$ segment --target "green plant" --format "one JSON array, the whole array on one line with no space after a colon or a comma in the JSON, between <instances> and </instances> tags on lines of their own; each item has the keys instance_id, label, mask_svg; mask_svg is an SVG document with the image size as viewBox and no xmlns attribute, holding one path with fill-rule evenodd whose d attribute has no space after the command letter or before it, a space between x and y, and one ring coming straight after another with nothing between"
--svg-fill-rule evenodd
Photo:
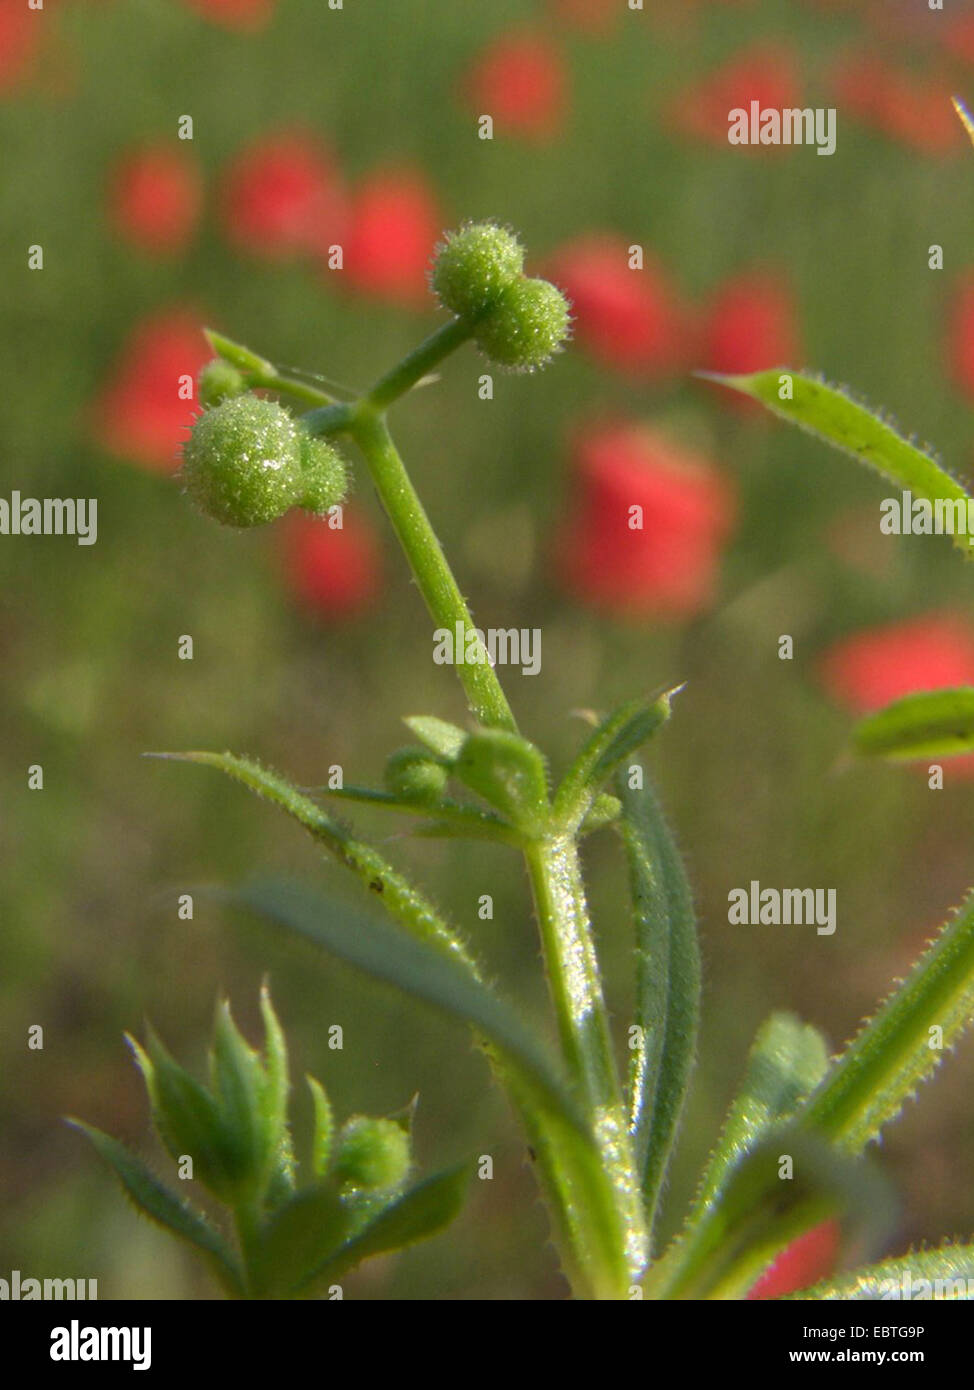
<instances>
[{"instance_id":1,"label":"green plant","mask_svg":"<svg viewBox=\"0 0 974 1390\"><path fill-rule=\"evenodd\" d=\"M340 401L280 371L245 347L211 333L216 361L238 373L229 388L269 391L311 408L294 423L298 459L312 441L348 441L361 452L436 627L471 636L466 663L457 666L474 723L468 730L430 715L405 719L415 743L390 756L385 789L345 787L330 794L419 818L422 834L495 840L523 856L531 883L559 1046L558 1061L489 984L475 953L422 892L346 825L277 773L230 754L195 752L163 755L218 768L283 809L377 895L396 927L337 908L308 888L269 880L228 895L229 899L470 1024L526 1129L570 1286L578 1298L738 1298L793 1239L829 1218L872 1242L883 1234L888 1210L886 1189L863 1154L970 1020L974 1003L974 898L968 902L844 1052L832 1061L817 1030L787 1015L773 1015L755 1040L741 1094L734 1102L680 1236L663 1252L653 1243L659 1206L695 1055L701 978L692 897L677 849L637 755L668 721L676 689L637 698L597 719L570 766L553 782L543 753L521 734L495 671L389 431L387 412L460 345L471 340L500 365L527 371L544 364L568 334L569 308L554 286L522 276L523 255L511 234L488 223L471 225L446 238L433 271L432 285L453 317L356 400ZM964 491L933 462L859 405L807 377L783 371L725 383L748 392L866 459L923 496L951 498ZM579 847L587 835L613 825L628 861L636 945L636 1010L628 1031L629 1075L620 1076L589 916ZM241 525L262 519L263 502L228 517L225 501L236 471L252 486L253 452L212 424L215 412L253 410L239 393L200 418L186 452L186 490L217 519ZM947 752L974 745L968 705L961 738L951 711L923 712L923 748L931 744L931 722L946 721ZM974 1273L974 1246L923 1254L924 1269ZM850 1276L861 1290L898 1267L888 1263ZM834 1298L849 1279L817 1287L809 1296ZM900 711L887 716L917 736L918 725ZM223 401L224 367L206 369Z\"/></svg>"},{"instance_id":2,"label":"green plant","mask_svg":"<svg viewBox=\"0 0 974 1390\"><path fill-rule=\"evenodd\" d=\"M390 1118L351 1117L337 1132L326 1091L312 1075L307 1078L314 1105L314 1126L308 1164L311 1180L299 1187L288 1109L289 1077L286 1041L265 986L260 1001L265 1034L263 1053L253 1051L235 1026L227 1002L217 1007L207 1089L176 1063L150 1028L145 1048L128 1038L149 1095L154 1127L184 1180L195 1179L223 1209L216 1222L161 1183L139 1158L113 1138L80 1121L73 1121L109 1164L138 1210L193 1247L204 1259L226 1293L232 1298L305 1298L335 1290L341 1277L363 1260L428 1236L453 1219L470 1172L463 1165L408 1188L412 1108Z\"/></svg>"}]
</instances>

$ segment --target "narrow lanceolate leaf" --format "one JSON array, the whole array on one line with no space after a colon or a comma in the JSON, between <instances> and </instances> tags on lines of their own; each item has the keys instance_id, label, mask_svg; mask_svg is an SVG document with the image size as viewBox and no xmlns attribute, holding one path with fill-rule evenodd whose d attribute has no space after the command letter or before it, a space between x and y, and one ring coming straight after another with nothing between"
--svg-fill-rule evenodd
<instances>
[{"instance_id":1,"label":"narrow lanceolate leaf","mask_svg":"<svg viewBox=\"0 0 974 1390\"><path fill-rule=\"evenodd\" d=\"M247 887L229 896L233 902L308 939L376 979L392 984L472 1027L485 1044L493 1066L510 1093L538 1155L542 1183L551 1198L560 1235L570 1231L585 1254L585 1265L570 1272L596 1296L621 1297L628 1283L624 1231L619 1229L611 1180L603 1170L600 1152L585 1122L543 1048L511 1007L465 970L433 948L376 919L355 914L298 884L271 882Z\"/></svg>"},{"instance_id":2,"label":"narrow lanceolate leaf","mask_svg":"<svg viewBox=\"0 0 974 1390\"><path fill-rule=\"evenodd\" d=\"M263 1064L265 1082L262 1099L263 1116L271 1131L276 1136L286 1127L288 1114L289 1068L286 1038L273 1006L268 986L265 981L261 988L260 1005L265 1037Z\"/></svg>"},{"instance_id":3,"label":"narrow lanceolate leaf","mask_svg":"<svg viewBox=\"0 0 974 1390\"><path fill-rule=\"evenodd\" d=\"M859 1300L938 1301L974 1299L974 1245L948 1245L935 1249L923 1250L856 1270L833 1279L829 1279L787 1297L791 1299L816 1300Z\"/></svg>"},{"instance_id":4,"label":"narrow lanceolate leaf","mask_svg":"<svg viewBox=\"0 0 974 1390\"><path fill-rule=\"evenodd\" d=\"M628 855L636 937L637 968L634 1046L631 1051L628 1097L629 1121L637 1169L641 1174L650 1228L679 1122L695 1056L700 990L700 958L691 893L680 856L651 788L631 790L626 776L619 775L617 787L623 806L620 828Z\"/></svg>"},{"instance_id":5,"label":"narrow lanceolate leaf","mask_svg":"<svg viewBox=\"0 0 974 1390\"><path fill-rule=\"evenodd\" d=\"M711 1206L701 1221L673 1246L646 1279L646 1291L653 1297L667 1299L742 1299L766 1267L786 1245L812 1227L829 1218L842 1218L846 1229L858 1227L859 1238L873 1245L888 1234L894 1211L889 1189L873 1166L831 1148L822 1141L789 1125L776 1130L757 1143L734 1168L718 1202Z\"/></svg>"},{"instance_id":6,"label":"narrow lanceolate leaf","mask_svg":"<svg viewBox=\"0 0 974 1390\"><path fill-rule=\"evenodd\" d=\"M265 1037L263 1056L263 1083L261 1099L261 1115L273 1149L273 1158L268 1198L274 1204L294 1187L295 1171L293 1148L288 1121L288 1102L290 1086L288 1054L285 1034L274 1009L266 981L261 988L260 1005Z\"/></svg>"},{"instance_id":7,"label":"narrow lanceolate leaf","mask_svg":"<svg viewBox=\"0 0 974 1390\"><path fill-rule=\"evenodd\" d=\"M461 1209L470 1175L469 1165L463 1164L432 1177L414 1187L385 1209L368 1225L297 1282L293 1292L308 1296L334 1282L367 1258L402 1248L432 1236L451 1222Z\"/></svg>"},{"instance_id":8,"label":"narrow lanceolate leaf","mask_svg":"<svg viewBox=\"0 0 974 1390\"><path fill-rule=\"evenodd\" d=\"M151 1103L153 1123L169 1154L176 1160L189 1155L193 1160L195 1177L224 1200L231 1201L245 1172L247 1155L238 1138L228 1128L216 1099L173 1059L155 1033L149 1028L145 1050L130 1035L126 1037L144 1079Z\"/></svg>"},{"instance_id":9,"label":"narrow lanceolate leaf","mask_svg":"<svg viewBox=\"0 0 974 1390\"><path fill-rule=\"evenodd\" d=\"M698 374L758 400L770 410L856 458L917 498L935 504L959 504L966 522L969 495L961 485L936 459L901 435L874 410L852 399L844 390L788 368L777 368L745 376L724 376L706 373ZM966 532L954 531L954 542L968 558L972 550Z\"/></svg>"},{"instance_id":10,"label":"narrow lanceolate leaf","mask_svg":"<svg viewBox=\"0 0 974 1390\"><path fill-rule=\"evenodd\" d=\"M419 827L415 833L420 835L462 838L485 839L520 847L524 840L507 822L494 813L445 798L431 805L413 801L405 801L392 794L375 789L347 786L340 789L322 788L315 790L332 798L376 806L399 813L425 817L429 823Z\"/></svg>"},{"instance_id":11,"label":"narrow lanceolate leaf","mask_svg":"<svg viewBox=\"0 0 974 1390\"><path fill-rule=\"evenodd\" d=\"M474 1027L504 1056L545 1105L565 1110L577 1125L581 1123L546 1052L510 1006L485 985L439 953L379 919L355 912L298 883L276 879L248 885L225 895L226 900L302 936L382 982L389 983Z\"/></svg>"},{"instance_id":12,"label":"narrow lanceolate leaf","mask_svg":"<svg viewBox=\"0 0 974 1390\"><path fill-rule=\"evenodd\" d=\"M974 898L972 894L917 963L910 974L864 1026L796 1115L798 1124L850 1150L860 1150L899 1114L905 1102L936 1069L944 1053L974 1018Z\"/></svg>"},{"instance_id":13,"label":"narrow lanceolate leaf","mask_svg":"<svg viewBox=\"0 0 974 1390\"><path fill-rule=\"evenodd\" d=\"M226 753L186 752L153 755L179 761L186 761L213 767L224 772L286 811L353 872L373 892L381 895L384 908L414 936L429 943L470 970L474 970L472 959L457 935L421 893L371 846L356 839L345 826L330 816L286 779L251 760Z\"/></svg>"},{"instance_id":14,"label":"narrow lanceolate leaf","mask_svg":"<svg viewBox=\"0 0 974 1390\"><path fill-rule=\"evenodd\" d=\"M262 1106L266 1082L259 1056L247 1043L234 1024L228 1000L217 1008L213 1049L210 1055L211 1090L219 1105L226 1131L232 1137L238 1155L241 1176L256 1195L261 1195L272 1171L278 1136L271 1135L264 1121Z\"/></svg>"},{"instance_id":15,"label":"narrow lanceolate leaf","mask_svg":"<svg viewBox=\"0 0 974 1390\"><path fill-rule=\"evenodd\" d=\"M879 757L898 761L915 759L940 758L974 751L974 687L967 686L911 694L862 719L852 731L852 747L861 757Z\"/></svg>"},{"instance_id":16,"label":"narrow lanceolate leaf","mask_svg":"<svg viewBox=\"0 0 974 1390\"><path fill-rule=\"evenodd\" d=\"M334 1134L334 1119L331 1105L326 1093L318 1080L309 1075L306 1079L312 1094L314 1111L314 1127L312 1145L312 1170L317 1178L323 1179L330 1169Z\"/></svg>"},{"instance_id":17,"label":"narrow lanceolate leaf","mask_svg":"<svg viewBox=\"0 0 974 1390\"><path fill-rule=\"evenodd\" d=\"M525 835L491 813L464 807L461 811L446 803L446 815L441 804L427 809L425 813L428 818L413 828L412 834L420 838L466 839L485 840L506 845L511 848L522 849L525 843Z\"/></svg>"},{"instance_id":18,"label":"narrow lanceolate leaf","mask_svg":"<svg viewBox=\"0 0 974 1390\"><path fill-rule=\"evenodd\" d=\"M69 1123L86 1135L105 1162L112 1168L129 1197L141 1212L204 1254L225 1290L232 1295L242 1295L242 1282L235 1258L223 1239L204 1217L181 1200L159 1181L143 1162L109 1135L79 1120L71 1119Z\"/></svg>"},{"instance_id":19,"label":"narrow lanceolate leaf","mask_svg":"<svg viewBox=\"0 0 974 1390\"><path fill-rule=\"evenodd\" d=\"M750 1053L742 1088L732 1103L719 1140L706 1168L688 1225L693 1225L703 1211L717 1199L734 1168L765 1134L771 1125L790 1116L825 1074L828 1066L828 1052L825 1041L817 1029L786 1013L775 1013L759 1029Z\"/></svg>"},{"instance_id":20,"label":"narrow lanceolate leaf","mask_svg":"<svg viewBox=\"0 0 974 1390\"><path fill-rule=\"evenodd\" d=\"M628 702L603 720L583 746L565 776L556 795L553 808L554 814L567 828L576 828L585 820L602 786L623 760L643 745L670 717L672 697L683 688L679 686L648 699L639 697Z\"/></svg>"}]
</instances>

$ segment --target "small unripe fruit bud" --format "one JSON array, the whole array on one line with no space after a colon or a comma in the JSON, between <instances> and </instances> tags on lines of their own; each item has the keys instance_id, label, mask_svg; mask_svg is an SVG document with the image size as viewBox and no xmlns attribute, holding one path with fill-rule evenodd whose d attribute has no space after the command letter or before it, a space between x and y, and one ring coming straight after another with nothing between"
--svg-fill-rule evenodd
<instances>
[{"instance_id":1,"label":"small unripe fruit bud","mask_svg":"<svg viewBox=\"0 0 974 1390\"><path fill-rule=\"evenodd\" d=\"M520 827L533 830L543 819L548 798L547 777L544 759L538 748L519 735L501 729L479 729L467 736L453 765L456 777Z\"/></svg>"},{"instance_id":2,"label":"small unripe fruit bud","mask_svg":"<svg viewBox=\"0 0 974 1390\"><path fill-rule=\"evenodd\" d=\"M302 462L304 489L299 505L305 510L320 515L327 513L331 507L343 499L347 491L347 468L344 458L331 444L322 439L306 436L303 441Z\"/></svg>"},{"instance_id":3,"label":"small unripe fruit bud","mask_svg":"<svg viewBox=\"0 0 974 1390\"><path fill-rule=\"evenodd\" d=\"M345 486L345 469L341 458L328 443L311 438L280 404L247 394L224 401L197 418L183 452L182 480L188 494L204 512L224 524L240 528L261 525L276 519L296 505L321 512L342 499Z\"/></svg>"},{"instance_id":4,"label":"small unripe fruit bud","mask_svg":"<svg viewBox=\"0 0 974 1390\"><path fill-rule=\"evenodd\" d=\"M204 407L211 408L230 398L243 394L246 390L245 378L238 369L222 359L216 358L205 365L199 376L199 400Z\"/></svg>"},{"instance_id":5,"label":"small unripe fruit bud","mask_svg":"<svg viewBox=\"0 0 974 1390\"><path fill-rule=\"evenodd\" d=\"M570 312L568 302L560 290L547 280L523 278L508 286L477 325L476 341L485 354L499 364L521 371L530 371L545 364L568 336L570 329Z\"/></svg>"},{"instance_id":6,"label":"small unripe fruit bud","mask_svg":"<svg viewBox=\"0 0 974 1390\"><path fill-rule=\"evenodd\" d=\"M394 1189L405 1180L410 1166L410 1144L408 1135L394 1120L353 1115L346 1123L341 1131L334 1172L337 1178L343 1185L356 1189L375 1191Z\"/></svg>"},{"instance_id":7,"label":"small unripe fruit bud","mask_svg":"<svg viewBox=\"0 0 974 1390\"><path fill-rule=\"evenodd\" d=\"M431 277L432 287L444 306L462 318L475 318L488 309L504 290L522 275L524 251L514 234L493 223L471 223L448 235L438 251Z\"/></svg>"},{"instance_id":8,"label":"small unripe fruit bud","mask_svg":"<svg viewBox=\"0 0 974 1390\"><path fill-rule=\"evenodd\" d=\"M448 769L430 755L428 751L420 748L406 747L392 754L387 763L385 771L385 780L388 790L401 800L425 803L433 803L441 798L448 779Z\"/></svg>"}]
</instances>

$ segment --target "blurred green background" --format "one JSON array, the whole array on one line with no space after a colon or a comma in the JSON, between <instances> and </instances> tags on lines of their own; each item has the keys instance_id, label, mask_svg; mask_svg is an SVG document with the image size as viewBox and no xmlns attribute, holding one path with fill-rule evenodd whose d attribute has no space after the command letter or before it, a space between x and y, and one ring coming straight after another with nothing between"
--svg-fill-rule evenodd
<instances>
[{"instance_id":1,"label":"blurred green background","mask_svg":"<svg viewBox=\"0 0 974 1390\"><path fill-rule=\"evenodd\" d=\"M558 6L499 0L488 6L351 0L336 14L320 0L281 0L263 33L232 33L173 0L49 4L58 47L42 81L2 95L0 494L98 497L98 545L84 549L68 539L0 537L0 1193L0 1271L98 1278L100 1297L212 1297L193 1262L128 1210L108 1173L60 1117L74 1112L152 1154L142 1086L121 1037L150 1018L180 1059L201 1063L218 991L256 1037L258 985L266 972L293 1048L294 1072L320 1075L340 1113L392 1111L418 1092L417 1153L426 1171L468 1154L492 1154L495 1168L447 1235L348 1278L348 1298L533 1298L565 1295L520 1133L464 1033L335 963L199 901L193 922L176 919L175 895L203 883L235 883L261 865L355 893L287 821L211 772L139 759L145 749L226 748L259 757L309 786L340 762L349 781L378 783L387 754L404 741L401 714L464 715L452 673L430 663L426 616L364 480L355 502L382 535L384 586L372 611L352 623L311 619L287 595L271 535L224 533L192 512L170 479L110 457L93 442L88 415L134 322L180 302L269 357L363 385L432 328L439 318L338 292L308 264L251 264L226 249L209 194L227 160L254 135L293 122L322 133L350 178L397 159L426 169L449 221L490 215L517 225L536 260L573 235L604 228L654 249L684 294L700 297L743 268L783 266L797 291L806 362L884 404L963 472L970 462L970 409L949 381L943 347L952 282L971 264L974 164L929 157L843 121L833 159L801 150L763 159L677 139L662 114L688 83L748 43L770 38L793 49L815 105L826 104L825 74L861 32L856 13L784 1L691 7L684 26L625 11L602 39L568 25ZM698 892L706 980L700 1060L670 1186L666 1228L672 1231L740 1074L753 1031L772 1008L792 1008L842 1044L971 883L974 784L950 778L936 795L913 773L872 767L835 772L851 721L815 682L816 656L844 633L936 608L968 609L971 581L945 541L878 544L878 483L808 438L730 411L683 374L662 387L627 379L572 351L539 377L498 377L493 402L476 399L480 360L468 349L398 411L397 438L477 615L488 625L542 627L545 659L539 678L504 673L522 727L562 768L581 731L569 712L684 679L689 685L651 757ZM569 493L569 434L581 419L610 412L685 426L737 486L739 516L713 609L682 626L607 620L563 596L549 571L550 536ZM544 1018L545 994L525 880L512 856L496 848L410 841L402 824L368 813L355 818L475 939L496 978L531 1018ZM887 1137L883 1157L903 1200L896 1249L974 1228L974 1048L965 1046ZM185 256L153 261L122 245L103 214L107 169L137 139L170 136L179 113L192 113L209 198L201 230ZM491 38L529 21L554 38L570 73L570 110L552 142L480 141L457 79ZM619 847L603 832L586 849L594 910L619 1040L629 1017L630 932ZM726 892L756 877L764 884L835 886L839 931L727 926ZM45 244L44 272L26 272L26 246ZM778 634L795 636L795 661L777 660ZM26 767L44 765L44 792L27 791ZM927 245L945 246L945 271L927 269ZM476 919L482 892L495 895L494 921ZM195 660L177 660L179 635L194 635ZM46 1029L42 1053L24 1045L32 1023ZM331 1023L344 1026L344 1051L326 1048ZM295 1090L305 1136L311 1105ZM828 543L840 521L842 555Z\"/></svg>"}]
</instances>

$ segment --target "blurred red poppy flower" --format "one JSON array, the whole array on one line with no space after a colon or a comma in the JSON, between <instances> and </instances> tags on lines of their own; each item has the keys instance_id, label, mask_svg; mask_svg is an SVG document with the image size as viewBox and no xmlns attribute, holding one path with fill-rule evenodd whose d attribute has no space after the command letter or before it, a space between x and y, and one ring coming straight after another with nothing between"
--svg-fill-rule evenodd
<instances>
[{"instance_id":1,"label":"blurred red poppy flower","mask_svg":"<svg viewBox=\"0 0 974 1390\"><path fill-rule=\"evenodd\" d=\"M703 319L700 345L701 365L710 371L732 374L743 374L774 366L793 365L800 354L797 310L793 295L784 280L773 272L758 270L737 275L726 281L712 297Z\"/></svg>"},{"instance_id":2,"label":"blurred red poppy flower","mask_svg":"<svg viewBox=\"0 0 974 1390\"><path fill-rule=\"evenodd\" d=\"M196 413L195 383L198 372L211 355L201 329L201 319L186 309L178 309L161 312L143 321L132 331L121 352L112 375L95 402L92 426L97 443L110 453L157 471L176 471L179 465L179 450Z\"/></svg>"},{"instance_id":3,"label":"blurred red poppy flower","mask_svg":"<svg viewBox=\"0 0 974 1390\"><path fill-rule=\"evenodd\" d=\"M678 131L690 137L712 143L727 144L729 112L737 108L750 109L750 103L755 100L763 108L790 108L802 105L797 63L791 50L781 45L761 44L740 52L706 76L685 88L669 109L671 122ZM763 153L774 147L758 146Z\"/></svg>"},{"instance_id":4,"label":"blurred red poppy flower","mask_svg":"<svg viewBox=\"0 0 974 1390\"><path fill-rule=\"evenodd\" d=\"M261 29L269 22L277 0L186 0L190 7L211 21L227 29L248 32L255 32Z\"/></svg>"},{"instance_id":5,"label":"blurred red poppy flower","mask_svg":"<svg viewBox=\"0 0 974 1390\"><path fill-rule=\"evenodd\" d=\"M574 333L578 343L603 363L631 374L655 376L677 371L685 361L687 348L686 314L658 261L644 256L643 269L630 269L628 245L619 237L597 234L585 235L563 245L551 257L545 271L569 296L574 317Z\"/></svg>"},{"instance_id":6,"label":"blurred red poppy flower","mask_svg":"<svg viewBox=\"0 0 974 1390\"><path fill-rule=\"evenodd\" d=\"M844 110L863 125L907 146L932 154L948 153L963 146L963 132L950 104L951 84L929 75L918 75L896 68L872 53L862 52L844 60L834 74L833 84L836 98Z\"/></svg>"},{"instance_id":7,"label":"blurred red poppy flower","mask_svg":"<svg viewBox=\"0 0 974 1390\"><path fill-rule=\"evenodd\" d=\"M428 298L427 271L443 224L435 195L426 176L416 169L393 169L375 172L361 184L353 196L344 248L344 270L351 285L361 291L407 305L425 305Z\"/></svg>"},{"instance_id":8,"label":"blurred red poppy flower","mask_svg":"<svg viewBox=\"0 0 974 1390\"><path fill-rule=\"evenodd\" d=\"M0 92L16 86L29 75L37 48L41 39L46 18L43 12L29 9L26 3L15 4L10 0L4 0L0 13Z\"/></svg>"},{"instance_id":9,"label":"blurred red poppy flower","mask_svg":"<svg viewBox=\"0 0 974 1390\"><path fill-rule=\"evenodd\" d=\"M342 240L347 214L345 194L333 161L314 136L298 130L265 135L239 151L226 172L221 192L220 213L224 235L239 252L269 259L280 259L316 252Z\"/></svg>"},{"instance_id":10,"label":"blurred red poppy flower","mask_svg":"<svg viewBox=\"0 0 974 1390\"><path fill-rule=\"evenodd\" d=\"M586 603L628 616L691 617L713 599L722 545L733 526L733 492L727 479L706 459L643 424L623 423L595 428L582 435L575 447L575 489L571 511L556 541L556 562L562 580L570 592Z\"/></svg>"},{"instance_id":11,"label":"blurred red poppy flower","mask_svg":"<svg viewBox=\"0 0 974 1390\"><path fill-rule=\"evenodd\" d=\"M974 625L951 613L934 613L917 618L861 631L834 643L822 656L818 671L828 694L858 714L868 713L913 692L974 683Z\"/></svg>"},{"instance_id":12,"label":"blurred red poppy flower","mask_svg":"<svg viewBox=\"0 0 974 1390\"><path fill-rule=\"evenodd\" d=\"M190 240L197 222L202 200L202 182L196 162L187 151L168 144L156 144L126 152L115 164L110 175L108 210L110 222L119 236L137 248L151 255L171 255L184 250Z\"/></svg>"},{"instance_id":13,"label":"blurred red poppy flower","mask_svg":"<svg viewBox=\"0 0 974 1390\"><path fill-rule=\"evenodd\" d=\"M974 275L969 275L957 283L953 290L947 338L948 365L957 384L969 395L974 396Z\"/></svg>"},{"instance_id":14,"label":"blurred red poppy flower","mask_svg":"<svg viewBox=\"0 0 974 1390\"><path fill-rule=\"evenodd\" d=\"M332 529L327 520L294 515L281 528L286 579L289 590L301 605L319 616L331 619L344 619L356 615L372 603L381 587L380 546L370 525L346 507L343 512L343 529Z\"/></svg>"},{"instance_id":15,"label":"blurred red poppy flower","mask_svg":"<svg viewBox=\"0 0 974 1390\"><path fill-rule=\"evenodd\" d=\"M764 1272L747 1294L747 1300L771 1300L808 1288L830 1275L834 1270L841 1243L841 1230L838 1221L830 1220L814 1227L787 1246Z\"/></svg>"},{"instance_id":16,"label":"blurred red poppy flower","mask_svg":"<svg viewBox=\"0 0 974 1390\"><path fill-rule=\"evenodd\" d=\"M492 117L496 134L520 136L537 140L547 140L557 133L562 123L566 102L567 75L560 52L545 35L531 31L506 33L493 41L479 56L463 82L464 101L479 115L486 114Z\"/></svg>"}]
</instances>

